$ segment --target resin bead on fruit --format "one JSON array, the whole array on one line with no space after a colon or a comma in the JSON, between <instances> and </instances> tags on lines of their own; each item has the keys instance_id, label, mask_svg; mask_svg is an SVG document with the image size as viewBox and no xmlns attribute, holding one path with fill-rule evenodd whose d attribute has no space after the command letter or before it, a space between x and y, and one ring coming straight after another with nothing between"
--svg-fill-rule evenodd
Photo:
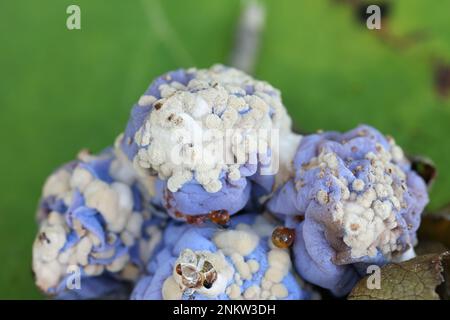
<instances>
[{"instance_id":1,"label":"resin bead on fruit","mask_svg":"<svg viewBox=\"0 0 450 320\"><path fill-rule=\"evenodd\" d=\"M285 227L278 227L276 228L275 228L272 234L272 238L271 238L274 245L279 248L284 248L282 249L288 248L293 244L295 237L295 229L293 229Z\"/></svg>"},{"instance_id":2,"label":"resin bead on fruit","mask_svg":"<svg viewBox=\"0 0 450 320\"><path fill-rule=\"evenodd\" d=\"M330 290L339 295L347 293L359 278L360 274L365 275L367 264L383 264L389 261L405 259L414 254L413 248L417 241L416 232L419 226L421 214L428 201L427 188L423 179L411 169L411 164L392 138L383 136L379 131L367 126L361 126L347 133L329 132L303 136L294 159L295 174L286 184L281 187L269 201L268 206L270 211L285 218L287 227L296 229L295 241L293 247L296 268L304 279Z\"/></svg>"},{"instance_id":3,"label":"resin bead on fruit","mask_svg":"<svg viewBox=\"0 0 450 320\"><path fill-rule=\"evenodd\" d=\"M279 91L265 82L256 80L239 70L222 66L215 66L209 69L192 69L170 72L156 79L133 108L127 128L121 139L121 148L134 164L137 170L151 176L158 176L157 190L162 204L171 216L177 219L198 222L208 220L210 213L223 210L232 215L246 206L256 207L261 204L262 197L270 193L277 181L287 174L289 162L295 149L291 147L300 141L300 136L293 134L290 129L291 121L282 103ZM190 220L189 216L200 216Z\"/></svg>"}]
</instances>

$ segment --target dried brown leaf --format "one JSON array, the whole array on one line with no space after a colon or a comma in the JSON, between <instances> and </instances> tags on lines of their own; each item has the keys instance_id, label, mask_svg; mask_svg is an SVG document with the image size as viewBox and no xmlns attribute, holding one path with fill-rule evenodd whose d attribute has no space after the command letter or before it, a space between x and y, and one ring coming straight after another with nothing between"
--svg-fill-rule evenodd
<instances>
[{"instance_id":1,"label":"dried brown leaf","mask_svg":"<svg viewBox=\"0 0 450 320\"><path fill-rule=\"evenodd\" d=\"M436 178L437 174L437 170L435 165L433 161L430 159L426 157L422 156L413 156L409 157L412 165L412 169L420 176L423 178L429 188L431 187Z\"/></svg>"},{"instance_id":2,"label":"dried brown leaf","mask_svg":"<svg viewBox=\"0 0 450 320\"><path fill-rule=\"evenodd\" d=\"M448 267L450 252L448 251L441 254L431 254L420 256L410 260L400 263L395 263L389 264L381 268L381 284L379 289L369 289L368 282L370 276L363 278L353 289L348 298L352 300L437 300L441 298L446 298L447 288L447 283L443 282L448 274L448 268L444 271L444 267Z\"/></svg>"},{"instance_id":3,"label":"dried brown leaf","mask_svg":"<svg viewBox=\"0 0 450 320\"><path fill-rule=\"evenodd\" d=\"M442 209L434 213L430 213L423 216L420 228L419 229L418 234L420 241L432 241L440 243L447 248L450 248L450 206L447 206Z\"/></svg>"}]
</instances>

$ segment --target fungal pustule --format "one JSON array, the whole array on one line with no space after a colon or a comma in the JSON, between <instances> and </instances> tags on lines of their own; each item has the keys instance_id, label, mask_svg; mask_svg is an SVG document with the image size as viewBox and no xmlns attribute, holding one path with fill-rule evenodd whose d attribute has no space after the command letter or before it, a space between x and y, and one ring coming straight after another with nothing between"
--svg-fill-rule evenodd
<instances>
[{"instance_id":1,"label":"fungal pustule","mask_svg":"<svg viewBox=\"0 0 450 320\"><path fill-rule=\"evenodd\" d=\"M33 270L37 286L45 293L60 298L80 299L99 298L113 294L127 295L129 284L135 281L143 271L143 266L157 250L162 236L162 228L165 223L166 218L150 205L151 196L148 189L143 185L133 168L118 154L119 150L108 149L99 155L92 155L85 152L81 153L78 159L56 170L47 180L43 189L43 195L38 212L39 230L33 245ZM80 290L69 290L71 286L80 287ZM79 275L79 282L75 279Z\"/></svg>"},{"instance_id":2,"label":"fungal pustule","mask_svg":"<svg viewBox=\"0 0 450 320\"><path fill-rule=\"evenodd\" d=\"M310 297L310 292L305 289L300 279L293 274L291 268L292 264L288 250L275 247L270 240L271 232L275 225L273 220L266 215L254 214L246 214L235 217L227 229L218 228L210 224L205 224L198 226L175 223L169 224L164 236L164 248L148 266L149 276L140 280L132 295L132 299L219 299L223 300L238 299L306 299Z\"/></svg>"},{"instance_id":3,"label":"fungal pustule","mask_svg":"<svg viewBox=\"0 0 450 320\"><path fill-rule=\"evenodd\" d=\"M267 83L257 80L238 70L218 65L207 69L190 69L171 72L156 79L135 106L120 145L123 151L138 169L150 175L156 175L160 181L157 193L161 194L161 203L173 218L186 220L186 216L206 216L213 212L223 210L232 215L240 210L250 202L261 203L260 198L265 195L270 194L276 182L277 167L271 173L269 169L280 161L281 170L285 176L285 167L290 165L285 159L285 144L279 142L279 137L292 136L297 143L300 136L291 133L291 120L282 104L280 92ZM252 192L252 185L258 185L258 192ZM260 175L268 175L270 179L262 179Z\"/></svg>"},{"instance_id":4,"label":"fungal pustule","mask_svg":"<svg viewBox=\"0 0 450 320\"><path fill-rule=\"evenodd\" d=\"M324 132L303 137L293 161L295 173L283 186L278 189L268 203L268 210L285 218L286 226L295 229L296 234L293 249L297 269L304 278L313 283L331 290L338 295L346 294L360 277L359 272L365 275L364 266L368 264L383 264L393 260L397 261L409 256L417 240L416 232L419 226L421 213L429 200L425 181L413 170L410 162L392 138L386 137L370 126L360 126L346 133Z\"/></svg>"}]
</instances>

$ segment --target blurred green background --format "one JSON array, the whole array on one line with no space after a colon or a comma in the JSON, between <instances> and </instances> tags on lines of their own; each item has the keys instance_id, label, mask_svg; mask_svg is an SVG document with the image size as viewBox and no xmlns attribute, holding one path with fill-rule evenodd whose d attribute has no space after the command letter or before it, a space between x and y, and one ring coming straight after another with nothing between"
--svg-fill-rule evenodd
<instances>
[{"instance_id":1,"label":"blurred green background","mask_svg":"<svg viewBox=\"0 0 450 320\"><path fill-rule=\"evenodd\" d=\"M117 134L123 130L131 107L155 76L172 69L192 66L207 67L216 62L228 63L241 4L239 0L229 1L150 1L65 0L51 1L0 1L0 135L1 141L0 164L0 298L41 298L34 286L31 273L31 245L35 234L34 213L44 180L53 168L72 159L82 147L97 151L112 143ZM284 101L294 119L297 128L307 132L322 129L348 130L360 123L368 123L393 136L410 153L427 155L436 161L440 176L433 188L431 208L437 208L450 200L450 100L450 1L400 0L386 1L381 32L366 29L361 0L317 0L287 1L267 1L267 21L255 74L282 90ZM81 7L81 30L68 31L66 27L66 7L74 3Z\"/></svg>"}]
</instances>

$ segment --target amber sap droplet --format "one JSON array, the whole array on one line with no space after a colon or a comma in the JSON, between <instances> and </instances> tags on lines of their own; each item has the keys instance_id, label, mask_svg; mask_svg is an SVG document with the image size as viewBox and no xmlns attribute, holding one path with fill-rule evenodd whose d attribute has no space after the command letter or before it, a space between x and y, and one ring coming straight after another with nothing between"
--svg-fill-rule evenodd
<instances>
[{"instance_id":1,"label":"amber sap droplet","mask_svg":"<svg viewBox=\"0 0 450 320\"><path fill-rule=\"evenodd\" d=\"M288 248L293 244L295 237L295 231L296 230L285 227L278 227L273 231L272 236L272 241L275 246L279 248Z\"/></svg>"},{"instance_id":2,"label":"amber sap droplet","mask_svg":"<svg viewBox=\"0 0 450 320\"><path fill-rule=\"evenodd\" d=\"M230 219L230 215L228 211L224 210L215 210L217 211L212 211L209 215L210 220L215 223L222 226L226 225L229 221Z\"/></svg>"}]
</instances>

